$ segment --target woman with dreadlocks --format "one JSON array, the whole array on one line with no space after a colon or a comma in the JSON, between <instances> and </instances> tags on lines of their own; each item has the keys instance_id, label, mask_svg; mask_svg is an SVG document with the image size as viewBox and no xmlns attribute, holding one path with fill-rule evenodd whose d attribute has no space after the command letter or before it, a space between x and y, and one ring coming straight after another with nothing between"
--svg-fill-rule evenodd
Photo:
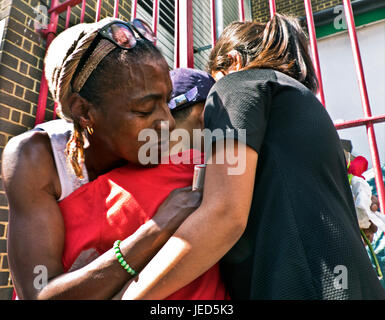
<instances>
[{"instance_id":1,"label":"woman with dreadlocks","mask_svg":"<svg viewBox=\"0 0 385 320\"><path fill-rule=\"evenodd\" d=\"M139 228L135 233L95 259L95 254L92 250L83 252L82 261L93 261L71 272L63 272L62 253L72 244L65 242L67 221L63 221L58 203L86 183L109 171L126 163L139 164L138 150L145 142L138 141L138 133L143 129L153 129L159 132L163 121L168 121L171 131L175 125L167 104L172 92L172 86L166 61L152 42L154 38L151 30L143 21L135 20L131 23L106 18L96 23L78 25L68 29L57 36L50 46L45 59L45 72L51 93L58 106L59 113L63 119L48 122L10 140L4 151L2 172L10 209L8 237L8 254L13 282L19 299L109 299L150 260L186 217L190 214L200 201L199 193L183 189L176 190L167 198L153 218ZM95 218L90 208L89 221L90 229ZM117 263L116 258L118 254L131 264L121 262ZM70 220L76 225L76 215ZM71 242L83 241L81 237Z\"/></svg>"}]
</instances>

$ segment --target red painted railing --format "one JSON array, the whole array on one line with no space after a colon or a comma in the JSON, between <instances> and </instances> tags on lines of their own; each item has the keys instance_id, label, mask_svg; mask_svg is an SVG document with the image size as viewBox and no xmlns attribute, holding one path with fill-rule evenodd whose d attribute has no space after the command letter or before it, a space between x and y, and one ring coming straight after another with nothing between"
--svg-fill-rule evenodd
<instances>
[{"instance_id":1,"label":"red painted railing","mask_svg":"<svg viewBox=\"0 0 385 320\"><path fill-rule=\"evenodd\" d=\"M180 66L180 29L179 20L180 22L179 15L179 4L180 0L175 0L175 14L174 12L175 18L175 26L174 49L174 68L179 68Z\"/></svg>"},{"instance_id":2,"label":"red painted railing","mask_svg":"<svg viewBox=\"0 0 385 320\"><path fill-rule=\"evenodd\" d=\"M311 5L311 0L305 0L304 2L305 6L305 10L306 14L309 33L310 43L313 59L316 74L318 79L319 85L319 90L318 95L321 102L325 107L325 100L322 80L320 64L317 45L315 27L312 8Z\"/></svg>"},{"instance_id":3,"label":"red painted railing","mask_svg":"<svg viewBox=\"0 0 385 320\"><path fill-rule=\"evenodd\" d=\"M352 48L359 86L364 116L364 118L342 122L334 125L337 130L350 128L360 126L365 126L367 130L369 144L373 166L375 174L376 185L381 211L385 213L385 193L375 133L373 124L385 122L385 115L376 116L372 116L363 68L354 20L354 17L350 0L343 0L348 29ZM194 67L193 34L193 13L192 0L175 0L175 22L174 67ZM50 22L47 29L42 31L46 38L46 47L48 48L56 33L59 14L66 11L66 20L65 27L69 28L69 21L72 7L82 3L80 21L84 22L86 0L68 0L61 3L57 0L52 0L51 7L49 10L50 18ZM304 0L305 9L309 34L312 57L316 72L320 85L318 96L323 105L326 106L325 101L319 57L318 52L315 28L311 4L311 0ZM43 71L40 88L36 117L36 124L43 122L45 112L48 90L47 82ZM212 46L214 46L218 37L216 25L216 0L210 0L211 30L211 38ZM154 0L153 5L153 29L156 34L158 30L159 10L159 0ZM239 18L241 21L245 20L244 0L238 0L239 14ZM270 16L273 17L277 11L275 0L265 0L269 2ZM102 0L97 0L95 19L96 22L100 19L100 15ZM131 18L137 17L137 0L132 0ZM113 15L117 18L119 9L119 0L114 0L114 11Z\"/></svg>"},{"instance_id":4,"label":"red painted railing","mask_svg":"<svg viewBox=\"0 0 385 320\"><path fill-rule=\"evenodd\" d=\"M243 22L245 21L245 15L244 0L238 0L239 12L239 20Z\"/></svg>"},{"instance_id":5,"label":"red painted railing","mask_svg":"<svg viewBox=\"0 0 385 320\"><path fill-rule=\"evenodd\" d=\"M192 1L180 0L179 3L179 39L179 51L180 67L190 68L194 68L194 62L193 39L193 8Z\"/></svg>"},{"instance_id":6,"label":"red painted railing","mask_svg":"<svg viewBox=\"0 0 385 320\"><path fill-rule=\"evenodd\" d=\"M216 43L217 37L216 17L216 11L215 4L215 0L210 0L211 18L211 37L212 47L214 47Z\"/></svg>"},{"instance_id":7,"label":"red painted railing","mask_svg":"<svg viewBox=\"0 0 385 320\"><path fill-rule=\"evenodd\" d=\"M275 15L276 11L276 5L275 0L269 0L270 16L271 18Z\"/></svg>"},{"instance_id":8,"label":"red painted railing","mask_svg":"<svg viewBox=\"0 0 385 320\"><path fill-rule=\"evenodd\" d=\"M364 115L364 120L372 117L368 94L366 84L363 68L359 45L358 43L353 12L350 0L343 0L344 7L350 39L352 47L354 60L356 69ZM366 126L372 161L375 172L376 187L380 204L381 210L385 214L385 189L382 178L382 173L378 151L373 123L372 121L367 121ZM385 122L385 114L383 119Z\"/></svg>"},{"instance_id":9,"label":"red painted railing","mask_svg":"<svg viewBox=\"0 0 385 320\"><path fill-rule=\"evenodd\" d=\"M158 28L159 14L159 0L154 0L153 3L153 19L152 28L155 35L156 37Z\"/></svg>"}]
</instances>

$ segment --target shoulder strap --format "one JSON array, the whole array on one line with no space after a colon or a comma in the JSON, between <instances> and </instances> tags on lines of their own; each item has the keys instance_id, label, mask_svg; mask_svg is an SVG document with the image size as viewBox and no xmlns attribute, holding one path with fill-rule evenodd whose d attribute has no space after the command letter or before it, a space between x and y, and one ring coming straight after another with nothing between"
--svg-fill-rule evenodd
<instances>
[{"instance_id":1,"label":"shoulder strap","mask_svg":"<svg viewBox=\"0 0 385 320\"><path fill-rule=\"evenodd\" d=\"M84 184L89 182L87 171L85 165L83 168L83 174L84 178L80 179L76 176L68 162L65 153L66 145L73 131L73 124L62 119L49 121L38 125L32 130L41 130L46 131L50 139L57 170L60 181L62 193L58 201L62 200L74 191Z\"/></svg>"}]
</instances>

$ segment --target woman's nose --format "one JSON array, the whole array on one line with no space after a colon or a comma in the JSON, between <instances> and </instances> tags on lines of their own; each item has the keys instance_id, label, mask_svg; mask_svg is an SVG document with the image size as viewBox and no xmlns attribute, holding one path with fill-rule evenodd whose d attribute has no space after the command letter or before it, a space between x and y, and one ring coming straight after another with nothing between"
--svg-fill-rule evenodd
<instances>
[{"instance_id":1,"label":"woman's nose","mask_svg":"<svg viewBox=\"0 0 385 320\"><path fill-rule=\"evenodd\" d=\"M174 119L167 104L166 104L164 108L163 109L162 116L156 124L156 130L160 131L169 130L170 132L175 129L176 124Z\"/></svg>"},{"instance_id":2,"label":"woman's nose","mask_svg":"<svg viewBox=\"0 0 385 320\"><path fill-rule=\"evenodd\" d=\"M169 123L169 128L170 132L174 130L176 126L176 123L174 118L171 113L169 109L168 110L168 120L167 120Z\"/></svg>"}]
</instances>

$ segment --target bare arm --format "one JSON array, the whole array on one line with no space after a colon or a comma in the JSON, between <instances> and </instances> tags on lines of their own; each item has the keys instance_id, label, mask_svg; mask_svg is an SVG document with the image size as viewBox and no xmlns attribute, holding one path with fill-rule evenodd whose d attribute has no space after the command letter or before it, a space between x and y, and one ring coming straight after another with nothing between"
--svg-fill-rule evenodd
<instances>
[{"instance_id":1,"label":"bare arm","mask_svg":"<svg viewBox=\"0 0 385 320\"><path fill-rule=\"evenodd\" d=\"M162 299L186 285L206 271L220 259L236 242L242 234L246 226L251 205L258 154L252 149L246 146L246 169L242 175L228 175L229 164L225 159L225 164L212 164L207 166L205 180L203 200L201 206L190 216L186 220L160 251L143 270L140 274L137 281L131 281L123 291L123 299ZM218 149L213 157L213 161L224 153L224 149ZM238 149L238 144L235 144L235 153Z\"/></svg>"},{"instance_id":2,"label":"bare arm","mask_svg":"<svg viewBox=\"0 0 385 320\"><path fill-rule=\"evenodd\" d=\"M8 256L14 284L20 299L110 299L130 278L129 274L119 265L111 249L87 265L73 272L64 273L61 262L64 243L64 225L60 210L57 204L57 184L53 177L57 176L56 170L48 137L42 133L29 133L12 139L6 146L3 157L3 175L5 188L9 203L10 209L8 245ZM175 192L167 199L154 218L143 225L132 235L121 242L121 250L126 260L130 262L133 268L140 271L156 253L193 209L198 205L200 198L197 193L193 194L185 190ZM42 288L36 287L35 280L38 274L34 273L35 266L42 266L46 268L48 275L48 284ZM178 214L172 215L168 214L175 209Z\"/></svg>"}]
</instances>

